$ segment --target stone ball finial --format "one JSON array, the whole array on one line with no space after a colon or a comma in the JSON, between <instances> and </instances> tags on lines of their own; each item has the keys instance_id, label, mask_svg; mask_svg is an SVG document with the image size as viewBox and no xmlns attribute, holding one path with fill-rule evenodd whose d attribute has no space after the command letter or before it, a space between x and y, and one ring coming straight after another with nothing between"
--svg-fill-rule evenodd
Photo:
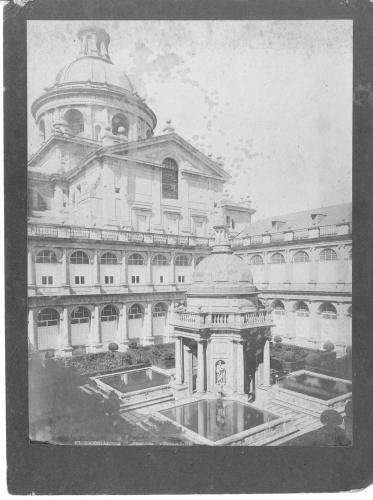
<instances>
[{"instance_id":1,"label":"stone ball finial","mask_svg":"<svg viewBox=\"0 0 373 500\"><path fill-rule=\"evenodd\" d=\"M167 120L166 123L166 127L162 130L167 133L171 133L175 132L175 128L173 127L172 122L171 120Z\"/></svg>"}]
</instances>

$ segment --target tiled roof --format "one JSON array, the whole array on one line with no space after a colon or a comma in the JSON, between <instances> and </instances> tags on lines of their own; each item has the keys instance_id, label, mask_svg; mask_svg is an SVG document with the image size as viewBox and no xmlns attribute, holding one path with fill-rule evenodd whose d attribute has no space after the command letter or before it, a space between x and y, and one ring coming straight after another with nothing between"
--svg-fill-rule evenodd
<instances>
[{"instance_id":1,"label":"tiled roof","mask_svg":"<svg viewBox=\"0 0 373 500\"><path fill-rule=\"evenodd\" d=\"M288 231L309 228L315 226L323 226L334 225L339 223L352 221L352 203L336 205L318 208L310 210L279 215L275 215L271 217L259 220L246 227L238 236L239 239L247 236ZM311 219L312 214L320 214L324 215L320 221ZM284 224L277 228L273 226L273 221L280 221Z\"/></svg>"}]
</instances>

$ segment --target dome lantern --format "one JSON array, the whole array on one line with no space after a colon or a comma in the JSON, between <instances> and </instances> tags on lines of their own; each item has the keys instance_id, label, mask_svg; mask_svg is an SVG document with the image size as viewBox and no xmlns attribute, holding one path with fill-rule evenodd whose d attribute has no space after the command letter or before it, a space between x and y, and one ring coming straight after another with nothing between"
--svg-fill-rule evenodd
<instances>
[{"instance_id":1,"label":"dome lantern","mask_svg":"<svg viewBox=\"0 0 373 500\"><path fill-rule=\"evenodd\" d=\"M83 27L78 31L77 35L80 42L80 46L79 57L99 57L111 62L109 54L108 48L110 41L110 37L108 33L103 29L95 26L86 26L88 27Z\"/></svg>"}]
</instances>

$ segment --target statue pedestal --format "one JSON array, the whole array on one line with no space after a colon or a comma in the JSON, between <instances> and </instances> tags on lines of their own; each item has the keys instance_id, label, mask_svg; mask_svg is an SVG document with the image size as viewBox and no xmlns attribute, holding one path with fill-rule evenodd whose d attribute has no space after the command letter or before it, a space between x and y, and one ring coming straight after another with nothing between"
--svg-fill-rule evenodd
<instances>
[{"instance_id":1,"label":"statue pedestal","mask_svg":"<svg viewBox=\"0 0 373 500\"><path fill-rule=\"evenodd\" d=\"M176 401L181 400L190 397L190 394L188 385L184 384L179 384L175 382L171 382L170 387L172 391L174 397Z\"/></svg>"}]
</instances>

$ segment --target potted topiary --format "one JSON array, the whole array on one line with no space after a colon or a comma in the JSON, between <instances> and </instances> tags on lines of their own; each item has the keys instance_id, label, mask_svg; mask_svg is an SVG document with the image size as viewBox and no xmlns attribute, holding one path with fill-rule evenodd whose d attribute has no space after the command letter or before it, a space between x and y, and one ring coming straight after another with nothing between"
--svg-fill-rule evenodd
<instances>
[{"instance_id":1,"label":"potted topiary","mask_svg":"<svg viewBox=\"0 0 373 500\"><path fill-rule=\"evenodd\" d=\"M119 347L117 343L113 342L110 342L108 346L108 350L112 353L112 357L114 357L115 356L115 352L118 351Z\"/></svg>"},{"instance_id":2,"label":"potted topiary","mask_svg":"<svg viewBox=\"0 0 373 500\"><path fill-rule=\"evenodd\" d=\"M323 346L323 351L321 355L322 357L323 364L326 366L332 366L336 359L336 353L334 350L334 344L330 341L326 341Z\"/></svg>"},{"instance_id":3,"label":"potted topiary","mask_svg":"<svg viewBox=\"0 0 373 500\"><path fill-rule=\"evenodd\" d=\"M333 351L335 346L334 345L331 341L326 341L323 346L324 351L328 352L332 352Z\"/></svg>"},{"instance_id":4,"label":"potted topiary","mask_svg":"<svg viewBox=\"0 0 373 500\"><path fill-rule=\"evenodd\" d=\"M305 363L303 359L297 359L297 357L294 351L292 350L287 350L284 354L282 358L283 360L283 366L284 370L289 371L293 371L298 370L304 368Z\"/></svg>"},{"instance_id":5,"label":"potted topiary","mask_svg":"<svg viewBox=\"0 0 373 500\"><path fill-rule=\"evenodd\" d=\"M315 353L311 353L307 355L305 359L305 363L308 368L316 368L320 366L321 361L321 357L319 354Z\"/></svg>"}]
</instances>

